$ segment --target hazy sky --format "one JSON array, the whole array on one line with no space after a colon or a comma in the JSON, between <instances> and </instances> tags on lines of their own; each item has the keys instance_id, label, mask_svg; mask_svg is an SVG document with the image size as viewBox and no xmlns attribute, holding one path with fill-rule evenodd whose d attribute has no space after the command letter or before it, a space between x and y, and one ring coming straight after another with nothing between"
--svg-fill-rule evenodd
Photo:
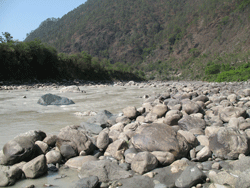
<instances>
[{"instance_id":1,"label":"hazy sky","mask_svg":"<svg viewBox=\"0 0 250 188\"><path fill-rule=\"evenodd\" d=\"M35 30L39 26L41 22L51 17L60 18L67 13L82 4L88 0L0 0L0 36L2 36L2 32L9 32L13 37L13 39L17 39L23 41L26 37L26 33L30 33L31 30Z\"/></svg>"}]
</instances>

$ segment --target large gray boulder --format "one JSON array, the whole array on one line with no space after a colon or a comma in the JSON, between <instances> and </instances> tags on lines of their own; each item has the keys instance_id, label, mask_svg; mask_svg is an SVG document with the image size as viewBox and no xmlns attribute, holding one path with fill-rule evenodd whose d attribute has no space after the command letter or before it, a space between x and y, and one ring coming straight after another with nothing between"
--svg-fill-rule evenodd
<instances>
[{"instance_id":1,"label":"large gray boulder","mask_svg":"<svg viewBox=\"0 0 250 188\"><path fill-rule=\"evenodd\" d=\"M48 94L46 94L40 97L37 103L43 105L65 105L76 104L73 101L65 97L61 97L56 95L54 95L50 93Z\"/></svg>"},{"instance_id":2,"label":"large gray boulder","mask_svg":"<svg viewBox=\"0 0 250 188\"><path fill-rule=\"evenodd\" d=\"M131 177L132 175L130 172L126 171L120 167L117 163L112 162L108 160L101 160L97 161L93 161L87 162L83 164L79 173L79 177L82 179L91 176L97 176L99 179L99 181L104 182L122 179L125 178Z\"/></svg>"},{"instance_id":3,"label":"large gray boulder","mask_svg":"<svg viewBox=\"0 0 250 188\"><path fill-rule=\"evenodd\" d=\"M43 155L41 155L37 157L25 164L22 169L24 173L26 178L31 178L31 179L39 177L46 173L47 173L47 166L46 157Z\"/></svg>"},{"instance_id":4,"label":"large gray boulder","mask_svg":"<svg viewBox=\"0 0 250 188\"><path fill-rule=\"evenodd\" d=\"M124 108L122 111L124 115L125 116L129 118L129 119L133 119L136 118L137 114L137 110L136 107L132 106L127 106L129 107Z\"/></svg>"},{"instance_id":5,"label":"large gray boulder","mask_svg":"<svg viewBox=\"0 0 250 188\"><path fill-rule=\"evenodd\" d=\"M97 135L102 131L102 127L100 125L92 123L84 122L83 121L80 125L82 128L84 130L90 134L93 135Z\"/></svg>"},{"instance_id":6,"label":"large gray boulder","mask_svg":"<svg viewBox=\"0 0 250 188\"><path fill-rule=\"evenodd\" d=\"M131 142L136 150L141 151L147 151L151 152L156 151L166 151L172 153L175 157L176 159L185 156L189 150L189 145L185 138L180 134L173 129L172 127L165 124L158 124L154 123L152 124L148 124L142 125L137 129L136 134L131 138Z\"/></svg>"},{"instance_id":7,"label":"large gray boulder","mask_svg":"<svg viewBox=\"0 0 250 188\"><path fill-rule=\"evenodd\" d=\"M21 134L16 137L12 140L6 143L3 148L3 157L1 161L1 164L6 165L12 165L19 162L24 161L28 161L32 159L38 155L38 146L35 145L35 142L39 140L43 140L46 136L45 132L39 131L30 131L23 134Z\"/></svg>"},{"instance_id":8,"label":"large gray boulder","mask_svg":"<svg viewBox=\"0 0 250 188\"><path fill-rule=\"evenodd\" d=\"M215 156L224 159L237 159L240 153L241 154L248 154L249 152L248 139L246 135L241 133L236 129L224 127L217 128L217 132L209 136L209 147Z\"/></svg>"},{"instance_id":9,"label":"large gray boulder","mask_svg":"<svg viewBox=\"0 0 250 188\"><path fill-rule=\"evenodd\" d=\"M89 177L88 177L78 180L75 185L74 188L95 188L99 187L99 178L96 176L91 176Z\"/></svg>"},{"instance_id":10,"label":"large gray boulder","mask_svg":"<svg viewBox=\"0 0 250 188\"><path fill-rule=\"evenodd\" d=\"M85 133L81 131L81 127L79 126L68 126L60 130L60 132L58 135L58 139L56 143L56 144L60 151L63 156L67 159L68 159L75 156L80 154L82 151L87 154L89 154L93 152L95 148L94 144L92 142Z\"/></svg>"},{"instance_id":11,"label":"large gray boulder","mask_svg":"<svg viewBox=\"0 0 250 188\"><path fill-rule=\"evenodd\" d=\"M152 188L154 187L154 183L152 178L150 178L147 176L136 175L134 176L133 177L119 180L119 181L122 185L118 187L121 188Z\"/></svg>"},{"instance_id":12,"label":"large gray boulder","mask_svg":"<svg viewBox=\"0 0 250 188\"><path fill-rule=\"evenodd\" d=\"M241 116L245 118L246 116L246 110L242 108L236 107L229 106L231 107L222 108L220 109L219 114L220 117L223 122L229 122L230 119L234 117L239 118L237 117L241 117Z\"/></svg>"}]
</instances>

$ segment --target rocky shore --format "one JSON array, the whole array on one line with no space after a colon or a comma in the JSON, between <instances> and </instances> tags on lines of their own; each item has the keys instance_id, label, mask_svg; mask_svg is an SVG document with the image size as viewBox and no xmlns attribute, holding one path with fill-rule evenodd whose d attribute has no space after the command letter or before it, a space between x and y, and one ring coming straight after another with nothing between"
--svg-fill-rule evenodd
<instances>
[{"instance_id":1,"label":"rocky shore","mask_svg":"<svg viewBox=\"0 0 250 188\"><path fill-rule=\"evenodd\" d=\"M155 86L164 88L165 92L159 94L142 96L145 100L140 108L129 106L123 109L120 114L112 114L108 110L100 111L95 115L79 125L70 125L61 129L59 135L52 135L39 130L30 131L19 135L5 144L0 154L0 186L9 186L26 178L38 178L51 171L57 171L63 168L73 168L78 170L79 181L75 183L74 187L104 187L159 188L176 187L180 188L193 187L225 188L230 187L240 187L245 188L250 187L250 154L250 82L229 83L179 82L157 82L137 83L132 81L128 82L104 83L83 83L77 82L66 84L57 83L22 85L0 85L2 90L39 88L43 89L60 88L60 92L83 92L76 86L85 84L94 87L119 86L145 88L152 90ZM36 187L35 184L28 187Z\"/></svg>"}]
</instances>

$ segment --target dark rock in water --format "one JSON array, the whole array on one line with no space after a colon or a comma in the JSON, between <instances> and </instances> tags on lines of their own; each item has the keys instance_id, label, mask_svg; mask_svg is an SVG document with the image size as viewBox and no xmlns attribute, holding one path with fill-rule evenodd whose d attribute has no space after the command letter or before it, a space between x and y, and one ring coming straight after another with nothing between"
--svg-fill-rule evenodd
<instances>
[{"instance_id":1,"label":"dark rock in water","mask_svg":"<svg viewBox=\"0 0 250 188\"><path fill-rule=\"evenodd\" d=\"M39 140L43 140L46 136L45 132L39 131L30 131L23 134L21 134L16 137L12 140L6 143L3 148L3 157L1 161L1 164L6 165L10 165L23 161L28 161L32 159L38 155L37 151L37 147L34 143Z\"/></svg>"},{"instance_id":2,"label":"dark rock in water","mask_svg":"<svg viewBox=\"0 0 250 188\"><path fill-rule=\"evenodd\" d=\"M91 176L89 177L88 177L81 179L78 181L77 182L74 188L94 188L98 187L99 183L99 178L96 176Z\"/></svg>"},{"instance_id":3,"label":"dark rock in water","mask_svg":"<svg viewBox=\"0 0 250 188\"><path fill-rule=\"evenodd\" d=\"M194 166L195 167L189 166L182 172L182 173L178 179L176 180L175 185L177 187L184 188L188 187L192 187L192 186L197 184L198 183L204 183L206 178L206 176L198 167Z\"/></svg>"},{"instance_id":4,"label":"dark rock in water","mask_svg":"<svg viewBox=\"0 0 250 188\"><path fill-rule=\"evenodd\" d=\"M222 127L220 127L216 134L212 134L209 138L209 147L210 149L213 153L215 157L218 157L224 159L237 159L240 153L241 154L248 154L249 152L248 139L246 135L241 133L237 130L232 128Z\"/></svg>"},{"instance_id":5,"label":"dark rock in water","mask_svg":"<svg viewBox=\"0 0 250 188\"><path fill-rule=\"evenodd\" d=\"M98 177L101 182L105 182L114 180L118 180L123 178L127 178L132 176L132 174L127 171L126 171L120 167L117 163L112 162L109 160L102 160L98 161L90 161L83 164L79 174L80 179L85 178L91 176L98 176Z\"/></svg>"},{"instance_id":6,"label":"dark rock in water","mask_svg":"<svg viewBox=\"0 0 250 188\"><path fill-rule=\"evenodd\" d=\"M76 104L73 101L65 97L62 97L55 95L48 93L50 94L46 94L42 96L39 99L37 103L43 105L65 105Z\"/></svg>"},{"instance_id":7,"label":"dark rock in water","mask_svg":"<svg viewBox=\"0 0 250 188\"><path fill-rule=\"evenodd\" d=\"M131 138L132 143L134 147L137 151L148 151L150 152L155 151L166 151L172 153L175 157L177 159L186 156L189 150L189 145L185 138L179 133L175 131L172 127L165 124L160 124L152 123L154 124L149 124L141 125L139 129L136 132L137 134Z\"/></svg>"}]
</instances>

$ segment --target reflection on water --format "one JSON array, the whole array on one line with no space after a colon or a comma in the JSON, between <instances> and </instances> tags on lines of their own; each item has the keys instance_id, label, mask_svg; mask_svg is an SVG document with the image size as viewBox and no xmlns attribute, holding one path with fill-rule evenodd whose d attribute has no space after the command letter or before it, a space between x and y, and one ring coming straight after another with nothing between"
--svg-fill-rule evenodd
<instances>
[{"instance_id":1,"label":"reflection on water","mask_svg":"<svg viewBox=\"0 0 250 188\"><path fill-rule=\"evenodd\" d=\"M28 91L24 90L14 90L9 92L5 91L0 91L0 149L8 141L12 139L19 134L32 130L41 130L48 134L58 134L60 129L68 125L77 125L84 121L86 121L88 117L78 117L74 115L75 112L94 111L107 110L115 114L122 112L122 109L128 106L132 106L141 107L143 99L138 97L147 94L151 95L155 92L160 92L164 91L164 88L139 88L134 86L128 87L117 86L115 87L109 86L107 87L102 87L98 88L94 87L80 87L80 89L86 91L86 93L61 93L57 90L44 91L39 89L32 89ZM43 184L47 183L61 187L72 187L72 181L78 180L77 174L76 170L68 169L67 175L70 177L62 179L54 180L54 176L59 174L57 173L48 175L43 178L41 178L34 180L28 180L20 181L12 187L25 187L34 184L38 187L43 187ZM52 106L54 105L44 106L37 104L39 97L48 93L57 94L57 95L71 99L76 103L74 104L66 106ZM23 98L24 95L28 98Z\"/></svg>"}]
</instances>

